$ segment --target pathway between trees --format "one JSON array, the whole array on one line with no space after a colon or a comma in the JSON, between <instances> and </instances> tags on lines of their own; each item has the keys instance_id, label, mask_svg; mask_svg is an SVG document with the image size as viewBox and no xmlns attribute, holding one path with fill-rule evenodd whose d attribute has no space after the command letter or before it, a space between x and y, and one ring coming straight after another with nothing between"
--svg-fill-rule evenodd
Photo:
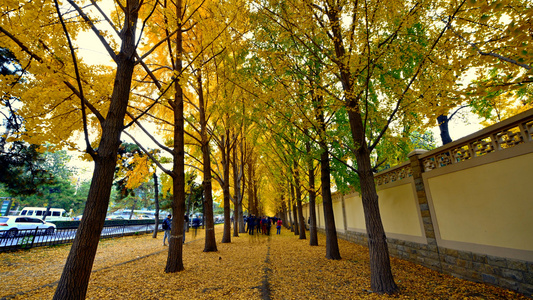
<instances>
[{"instance_id":1,"label":"pathway between trees","mask_svg":"<svg viewBox=\"0 0 533 300\"><path fill-rule=\"evenodd\" d=\"M221 227L217 225L217 253L203 253L204 244L203 231L193 240L192 232L188 233L184 250L185 271L171 274L163 273L168 249L162 246L162 234L155 240L150 235L136 236L104 241L100 243L86 299L359 299L381 299L390 297L369 292L368 249L340 240L342 261L330 261L325 258L325 238L319 235L319 246L310 247L307 240L302 240L286 229L282 229L282 235L267 236L242 234L238 237L232 237L232 244L221 244ZM0 254L0 299L51 299L70 246L37 248L21 252ZM402 297L413 299L462 299L468 297L472 299L529 299L507 290L461 280L400 260L392 259L393 272L401 291L392 298Z\"/></svg>"}]
</instances>

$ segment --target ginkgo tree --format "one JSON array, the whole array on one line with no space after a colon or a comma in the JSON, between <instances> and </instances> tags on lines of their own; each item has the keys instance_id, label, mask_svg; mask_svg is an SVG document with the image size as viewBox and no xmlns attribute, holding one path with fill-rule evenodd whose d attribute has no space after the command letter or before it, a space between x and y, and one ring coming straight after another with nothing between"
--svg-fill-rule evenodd
<instances>
[{"instance_id":1,"label":"ginkgo tree","mask_svg":"<svg viewBox=\"0 0 533 300\"><path fill-rule=\"evenodd\" d=\"M436 51L445 37L454 34L451 28L463 13L468 13L471 4L466 1L426 1L416 2L394 1L383 2L365 1L348 2L344 1L332 1L316 2L294 0L281 2L254 1L257 11L279 28L277 35L288 36L303 49L314 55L315 60L323 66L322 78L332 79L336 81L315 84L309 88L335 99L346 115L350 130L351 143L350 150L354 158L353 167L361 190L370 255L371 287L374 292L393 293L397 288L392 275L385 233L380 217L378 199L373 176L377 164L371 155L389 132L396 130L398 122L417 126L421 123L412 112L427 112L429 97L420 97L427 88L437 89L428 83L428 77L421 76L433 60L444 56L436 56Z\"/></svg>"},{"instance_id":2,"label":"ginkgo tree","mask_svg":"<svg viewBox=\"0 0 533 300\"><path fill-rule=\"evenodd\" d=\"M183 34L181 58L181 63L185 65L179 79L184 105L183 129L186 135L183 143L187 145L188 163L199 170L203 171L207 225L205 251L216 251L216 244L214 238L212 211L211 176L211 165L210 161L212 153L210 142L213 129L208 127L208 122L216 122L223 113L211 118L213 106L208 104L224 100L211 95L216 95L214 85L210 82L215 82L216 76L213 71L216 67L215 60L227 47L226 43L232 43L232 38L226 32L235 19L239 8L238 2L231 3L233 14L223 15L229 11L215 2L201 1L196 3L190 2L185 13L184 20L187 30ZM166 100L160 105L156 105L150 115L160 126L164 132L167 130L176 132L176 123L172 116L177 114L175 109L166 104ZM157 89L161 91L174 75L166 70L174 70L178 59L153 60L151 64L155 66L153 79L160 77L162 80ZM158 24L154 24L154 37L171 34L172 30L159 31L171 22L169 16L155 11L159 19ZM156 51L163 57L167 57L176 51L170 42L164 47L159 47ZM156 101L148 98L145 105L149 106ZM176 143L176 135L168 138ZM158 143L160 147L168 151L165 145ZM174 155L174 161L183 159ZM201 149L200 155L196 155L197 149ZM138 82L143 82L145 78L140 78ZM176 197L176 189L172 190ZM194 156L203 157L199 159Z\"/></svg>"},{"instance_id":3,"label":"ginkgo tree","mask_svg":"<svg viewBox=\"0 0 533 300\"><path fill-rule=\"evenodd\" d=\"M332 101L327 102L328 95L320 92L320 85L334 85L332 78L326 73L321 71L323 63L315 57L316 53L300 46L290 35L280 33L275 24L269 17L261 17L260 13L256 18L257 22L255 36L257 41L255 44L253 65L250 69L251 76L255 76L260 86L257 90L264 90L263 94L257 96L261 101L261 105L269 107L266 113L277 119L276 123L271 121L265 126L265 130L270 130L283 137L288 128L293 128L298 136L297 140L307 141L308 145L301 143L297 146L294 141L290 142L288 137L283 138L291 149L299 149L291 152L293 156L298 152L308 152L304 159L309 166L307 171L309 175L309 194L312 205L310 223L312 230L312 238L311 245L316 245L316 214L313 213L315 195L313 161L320 161L322 207L324 211L326 227L326 257L333 259L340 259L335 223L331 198L331 175L330 158L335 134L331 135L325 134L330 125L332 118L338 108ZM289 202L297 197L297 188L293 193L289 186ZM272 119L261 115L260 119ZM299 228L295 227L295 233L299 233ZM299 215L294 212L290 217ZM296 212L296 205L291 209ZM337 133L340 137L346 134ZM317 34L316 39L322 38Z\"/></svg>"},{"instance_id":4,"label":"ginkgo tree","mask_svg":"<svg viewBox=\"0 0 533 300\"><path fill-rule=\"evenodd\" d=\"M80 299L85 297L91 270L106 212L122 133L133 124L149 134L143 122L155 123L165 142L150 134L155 143L173 156L172 170L164 170L172 179L174 217L166 273L183 270L181 233L185 208L185 164L192 161L197 169L203 162L204 182L210 182L211 172L222 186L225 220L223 242L230 242L231 170L233 166L235 205L239 204L239 180L245 176L249 212L265 213L265 188L283 187L278 199L290 199L288 208L281 202L282 210L292 210L290 202L300 199L300 170L308 169L309 197L314 189L314 160L320 162L323 206L326 218L328 258L339 259L331 200L331 160L335 161L336 183L341 189L346 182L361 189L369 245L372 291L392 294L397 288L391 273L385 233L381 221L373 173L390 152L392 142L384 143L386 139L406 141L412 133L424 126L424 119L448 114L450 109L462 104L467 93L481 101L473 103L483 108L487 99L502 96L501 88L511 88L514 96L530 99L532 58L531 3L525 0L496 0L348 1L256 0L248 4L241 1L134 0L114 1L115 10L108 15L97 1L68 1L61 7L58 2L4 1L0 6L0 43L14 53L23 72L1 76L0 90L22 101L23 105L18 112L25 121L27 143L42 144L45 140L58 147L80 148L75 138L82 132L85 151L96 164L84 215L56 292L55 299ZM91 30L102 44L116 67L88 66L78 56L74 41L82 30ZM258 132L265 129L273 130L278 140L284 136L288 141L277 144L279 170L267 173L268 163L264 159L270 136ZM462 95L455 91L459 74L469 69L478 71L478 82ZM294 180L269 185L265 174L286 175ZM186 150L198 151L198 144L204 161L186 158ZM248 25L257 27L252 36L246 33ZM210 160L219 170L209 170ZM185 131L196 126L197 133ZM296 151L308 152L301 156Z\"/></svg>"},{"instance_id":5,"label":"ginkgo tree","mask_svg":"<svg viewBox=\"0 0 533 300\"><path fill-rule=\"evenodd\" d=\"M107 210L121 133L130 123L125 123L126 110L131 96L133 74L136 66L141 66L148 72L146 65L142 63L142 56L137 53L138 39L143 37L143 32L138 32L136 27L149 21L155 6L153 1L145 2L134 0L115 2L117 10L112 16L107 15L94 0L88 8L71 0L65 7L60 7L58 2L23 2L13 1L3 4L0 28L2 42L15 52L26 72L25 81L13 87L3 86L25 102L21 112L31 129L29 141L41 142L45 138L59 147L68 146L73 148L77 145L68 138L80 131L84 133L85 149L96 164L84 214L56 291L54 299L81 299L85 297L91 269ZM100 66L86 66L78 59L73 41L80 30L92 30L107 51L108 55L116 64L116 69ZM94 14L100 15L111 28L109 33L96 25ZM139 19L139 15L144 15L145 19ZM149 49L144 56L151 54Z\"/></svg>"}]
</instances>

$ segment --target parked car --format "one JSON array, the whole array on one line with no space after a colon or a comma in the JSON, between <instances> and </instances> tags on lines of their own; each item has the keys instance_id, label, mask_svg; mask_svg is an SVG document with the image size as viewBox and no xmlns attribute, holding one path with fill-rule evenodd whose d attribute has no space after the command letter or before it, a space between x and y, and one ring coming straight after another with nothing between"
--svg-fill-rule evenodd
<instances>
[{"instance_id":1,"label":"parked car","mask_svg":"<svg viewBox=\"0 0 533 300\"><path fill-rule=\"evenodd\" d=\"M147 220L154 219L154 216L146 215L141 215L136 219L143 220Z\"/></svg>"},{"instance_id":2,"label":"parked car","mask_svg":"<svg viewBox=\"0 0 533 300\"><path fill-rule=\"evenodd\" d=\"M66 216L66 212L64 209L60 208L33 207L32 207L24 207L19 215L27 217L33 217L41 219L45 219L47 221L66 221L71 219ZM46 218L44 217L46 213Z\"/></svg>"},{"instance_id":3,"label":"parked car","mask_svg":"<svg viewBox=\"0 0 533 300\"><path fill-rule=\"evenodd\" d=\"M4 231L3 237L15 237L19 231L24 230L30 230L38 228L43 230L42 233L49 235L53 234L56 228L55 224L43 221L39 218L19 216L2 216L0 219L0 231Z\"/></svg>"}]
</instances>

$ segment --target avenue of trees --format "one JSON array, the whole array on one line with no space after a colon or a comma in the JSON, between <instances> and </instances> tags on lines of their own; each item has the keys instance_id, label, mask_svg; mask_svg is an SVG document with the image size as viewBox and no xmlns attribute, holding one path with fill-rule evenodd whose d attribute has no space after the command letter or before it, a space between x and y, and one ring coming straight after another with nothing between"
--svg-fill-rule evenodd
<instances>
[{"instance_id":1,"label":"avenue of trees","mask_svg":"<svg viewBox=\"0 0 533 300\"><path fill-rule=\"evenodd\" d=\"M188 195L197 194L193 172L200 177L206 230L204 251L217 251L213 220L213 201L218 198L224 210L224 231L221 243L227 243L244 231L244 212L255 215L278 214L301 239L307 239L301 203L321 203L326 223L326 258L340 259L331 197L333 190L361 192L368 237L372 291L392 294L398 289L392 275L385 233L382 225L373 173L404 161L411 150L436 146L428 127L440 126L442 143L450 142L447 123L465 107L491 122L531 107L533 51L533 12L530 0L455 0L387 1L231 0L225 1L191 0L41 1L7 1L0 3L0 45L5 59L17 66L1 70L0 90L5 118L22 121L24 131L7 126L0 144L5 154L7 147L49 144L56 149L78 149L95 163L82 220L53 299L84 299L114 183L123 202L143 191L143 183L160 180L162 193L169 196L174 218L165 272L183 271L183 225ZM81 32L90 31L107 52L108 65L89 65L81 57L76 42ZM316 211L310 211L310 245L316 245ZM134 144L125 152L122 141L127 135ZM232 210L235 228L231 233Z\"/></svg>"}]
</instances>

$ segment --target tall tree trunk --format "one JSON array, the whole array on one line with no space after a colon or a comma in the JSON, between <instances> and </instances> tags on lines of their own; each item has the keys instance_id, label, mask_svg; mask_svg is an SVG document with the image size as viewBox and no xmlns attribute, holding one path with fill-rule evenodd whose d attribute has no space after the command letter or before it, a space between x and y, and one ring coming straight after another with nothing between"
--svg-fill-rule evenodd
<instances>
[{"instance_id":1,"label":"tall tree trunk","mask_svg":"<svg viewBox=\"0 0 533 300\"><path fill-rule=\"evenodd\" d=\"M282 223L284 227L289 228L289 223L287 215L287 209L283 194L282 196L281 194L281 199L280 199L282 207Z\"/></svg>"},{"instance_id":2,"label":"tall tree trunk","mask_svg":"<svg viewBox=\"0 0 533 300\"><path fill-rule=\"evenodd\" d=\"M224 227L223 234L222 243L231 243L231 228L230 205L230 187L229 182L230 178L229 173L230 167L229 163L230 139L230 134L229 130L226 130L226 136L224 137L222 153L223 179L223 196L224 218Z\"/></svg>"},{"instance_id":3,"label":"tall tree trunk","mask_svg":"<svg viewBox=\"0 0 533 300\"><path fill-rule=\"evenodd\" d=\"M234 190L233 204L234 204L233 234L234 238L239 236L239 221L240 217L239 212L239 205L241 200L240 177L240 172L238 171L237 148L238 147L234 147L232 152L233 160L232 158L233 164L232 163L233 168Z\"/></svg>"},{"instance_id":4,"label":"tall tree trunk","mask_svg":"<svg viewBox=\"0 0 533 300\"><path fill-rule=\"evenodd\" d=\"M443 145L445 145L452 142L452 139L449 133L449 121L450 121L447 115L441 115L437 117L437 120L440 131L441 140Z\"/></svg>"},{"instance_id":5,"label":"tall tree trunk","mask_svg":"<svg viewBox=\"0 0 533 300\"><path fill-rule=\"evenodd\" d=\"M95 162L95 167L85 209L73 243L59 282L53 299L85 299L87 288L101 232L103 228L107 211L109 200L116 164L116 152L120 143L117 138L115 150L111 149L109 132L104 131L106 141L101 141L99 145L99 157ZM103 150L106 145L107 151Z\"/></svg>"},{"instance_id":6,"label":"tall tree trunk","mask_svg":"<svg viewBox=\"0 0 533 300\"><path fill-rule=\"evenodd\" d=\"M254 207L255 215L258 216L260 215L260 211L258 193L258 189L257 182L255 179L255 168L254 166L253 173L254 177L252 182L253 184L253 191Z\"/></svg>"},{"instance_id":7,"label":"tall tree trunk","mask_svg":"<svg viewBox=\"0 0 533 300\"><path fill-rule=\"evenodd\" d=\"M236 208L236 215L238 216L238 220L235 225L238 229L239 233L245 233L244 222L244 217L242 203L242 199L241 199Z\"/></svg>"},{"instance_id":8,"label":"tall tree trunk","mask_svg":"<svg viewBox=\"0 0 533 300\"><path fill-rule=\"evenodd\" d=\"M336 260L341 259L338 244L337 234L333 210L332 201L331 191L329 156L327 150L323 150L320 163L321 165L321 180L322 186L323 206L325 222L326 240L326 258ZM320 147L327 147L324 142Z\"/></svg>"},{"instance_id":9,"label":"tall tree trunk","mask_svg":"<svg viewBox=\"0 0 533 300\"><path fill-rule=\"evenodd\" d=\"M296 161L294 164L294 175L295 183L296 199L299 224L299 239L306 239L306 234L305 221L303 215L301 193L301 188L299 175L299 171Z\"/></svg>"},{"instance_id":10,"label":"tall tree trunk","mask_svg":"<svg viewBox=\"0 0 533 300\"><path fill-rule=\"evenodd\" d=\"M138 200L135 198L133 199L133 203L130 213L129 220L131 220L134 214L134 213L136 206Z\"/></svg>"},{"instance_id":11,"label":"tall tree trunk","mask_svg":"<svg viewBox=\"0 0 533 300\"><path fill-rule=\"evenodd\" d=\"M253 180L253 173L251 159L247 162L248 167L247 169L248 173L247 182L248 187L247 191L248 197L248 214L251 215L256 215L256 212L254 206L254 201Z\"/></svg>"},{"instance_id":12,"label":"tall tree trunk","mask_svg":"<svg viewBox=\"0 0 533 300\"><path fill-rule=\"evenodd\" d=\"M364 209L365 223L367 229L370 258L371 282L372 291L391 294L397 290L397 286L394 281L391 271L389 253L384 230L380 215L377 191L376 191L369 150L366 141L362 117L357 108L356 99L348 99L348 114L352 136L355 144L359 146L355 152L361 189L363 209Z\"/></svg>"},{"instance_id":13,"label":"tall tree trunk","mask_svg":"<svg viewBox=\"0 0 533 300\"><path fill-rule=\"evenodd\" d=\"M109 111L102 125L102 131L97 153L94 158L95 166L84 212L74 240L57 287L53 299L85 299L90 276L102 229L105 221L115 170L118 150L120 143L120 136L124 128L124 120L128 103L134 66L135 42L135 26L137 21L139 1L135 0L129 0L126 9L128 23L125 22L121 37L122 42L121 49L117 57L117 67L113 89L110 102Z\"/></svg>"},{"instance_id":14,"label":"tall tree trunk","mask_svg":"<svg viewBox=\"0 0 533 300\"><path fill-rule=\"evenodd\" d=\"M240 187L239 196L240 194L240 200L237 207L238 211L239 219L239 232L242 233L246 233L244 221L244 219L243 202L245 189L245 182L244 163L245 159L244 156L244 152L243 145L245 144L245 140L243 136L243 139L240 145L241 151L241 155L239 167L240 169L239 173L241 176L239 182L240 182L239 186L243 185L241 189Z\"/></svg>"},{"instance_id":15,"label":"tall tree trunk","mask_svg":"<svg viewBox=\"0 0 533 300\"><path fill-rule=\"evenodd\" d=\"M348 114L353 138L356 144L360 146L355 152L359 175L365 220L368 236L368 242L370 257L371 283L371 287L373 291L387 293L391 294L397 290L391 270L388 247L379 209L378 196L376 191L369 150L364 137L363 127L361 115L352 110Z\"/></svg>"},{"instance_id":16,"label":"tall tree trunk","mask_svg":"<svg viewBox=\"0 0 533 300\"><path fill-rule=\"evenodd\" d=\"M154 215L155 219L155 225L153 234L152 238L157 238L158 229L159 223L159 209L160 211L159 202L159 195L158 182L158 178L156 173L155 170L153 175L154 183L154 193L155 213Z\"/></svg>"},{"instance_id":17,"label":"tall tree trunk","mask_svg":"<svg viewBox=\"0 0 533 300\"><path fill-rule=\"evenodd\" d=\"M300 228L299 230L300 225L297 206L296 201L294 198L292 202L292 207L294 223L294 234L296 235L300 235Z\"/></svg>"},{"instance_id":18,"label":"tall tree trunk","mask_svg":"<svg viewBox=\"0 0 533 300\"><path fill-rule=\"evenodd\" d=\"M311 156L308 160L308 164L309 192L309 213L310 223L309 227L310 243L311 246L318 246L318 242L316 222L316 202L315 179L313 159ZM306 147L307 153L311 153L311 146L310 142L306 142Z\"/></svg>"},{"instance_id":19,"label":"tall tree trunk","mask_svg":"<svg viewBox=\"0 0 533 300\"><path fill-rule=\"evenodd\" d=\"M345 65L346 59L346 51L344 47L341 23L341 6L330 9L327 13L335 47L335 54L339 70L339 74L344 92L345 98L345 105L347 109L351 132L354 144L358 147L355 152L358 169L362 195L363 206L369 241L371 280L371 288L374 292L391 294L397 290L391 271L388 249L379 211L378 198L375 188L374 180L370 160L370 151L368 148L364 123L363 123L358 96L354 92L354 84L349 66Z\"/></svg>"},{"instance_id":20,"label":"tall tree trunk","mask_svg":"<svg viewBox=\"0 0 533 300\"><path fill-rule=\"evenodd\" d=\"M288 201L288 207L287 207L289 219L289 225L291 232L294 232L294 227L292 215L291 208L292 210L292 204L291 197L289 194ZM290 192L290 189L289 190Z\"/></svg>"},{"instance_id":21,"label":"tall tree trunk","mask_svg":"<svg viewBox=\"0 0 533 300\"><path fill-rule=\"evenodd\" d=\"M204 208L204 215L205 219L204 223L206 228L205 233L205 239L204 252L216 252L217 250L214 228L213 198L212 195L212 180L211 169L210 154L209 139L207 135L207 124L203 93L203 85L201 73L201 70L198 70L198 75L197 80L198 84L199 106L200 114L201 136L201 145L203 160L203 176L204 200L203 204Z\"/></svg>"},{"instance_id":22,"label":"tall tree trunk","mask_svg":"<svg viewBox=\"0 0 533 300\"><path fill-rule=\"evenodd\" d=\"M245 173L245 153L248 151L245 134L244 133L244 121L242 119L240 129L241 134L240 151L240 162L239 166L240 180L239 179L240 185L240 200L237 208L239 217L239 233L246 233L246 230L244 218L244 198L246 178ZM244 98L241 98L242 102L242 112L244 116L246 113L246 107Z\"/></svg>"},{"instance_id":23,"label":"tall tree trunk","mask_svg":"<svg viewBox=\"0 0 533 300\"><path fill-rule=\"evenodd\" d=\"M244 223L244 193L246 190L245 185L246 187L246 177L244 171L244 153L242 148L242 144L241 145L241 172L242 176L241 181L241 200L239 204L239 232L242 233L246 233L246 227ZM248 207L248 214L250 214L250 210ZM244 139L243 143L245 143Z\"/></svg>"},{"instance_id":24,"label":"tall tree trunk","mask_svg":"<svg viewBox=\"0 0 533 300\"><path fill-rule=\"evenodd\" d=\"M328 150L328 147L322 136L326 131L325 119L323 109L322 97L316 98L317 104L317 119L321 125L320 131L321 135L319 143L322 151L320 159L322 192L323 200L323 207L325 223L326 239L326 257L329 259L341 259L339 248L332 202L331 189L331 175Z\"/></svg>"},{"instance_id":25,"label":"tall tree trunk","mask_svg":"<svg viewBox=\"0 0 533 300\"><path fill-rule=\"evenodd\" d=\"M368 243L370 255L371 283L372 290L377 291L383 291L387 293L393 293L397 288L391 271L388 247L379 211L378 196L375 188L374 177L370 167L370 161L366 155L357 158L360 175L360 180L362 195L363 206L365 215L365 222L368 234Z\"/></svg>"},{"instance_id":26,"label":"tall tree trunk","mask_svg":"<svg viewBox=\"0 0 533 300\"><path fill-rule=\"evenodd\" d=\"M331 181L330 177L331 175L328 150L328 147L324 137L326 130L326 126L323 108L323 97L314 94L313 99L315 106L315 117L319 124L321 124L319 130L319 145L322 152L320 157L321 177L324 217L325 221L326 241L326 258L336 260L341 258L338 245L338 241L332 203L331 188Z\"/></svg>"},{"instance_id":27,"label":"tall tree trunk","mask_svg":"<svg viewBox=\"0 0 533 300\"><path fill-rule=\"evenodd\" d=\"M293 182L290 185L291 192L291 196L292 208L294 224L293 228L295 236L300 234L299 225L299 220L296 201Z\"/></svg>"},{"instance_id":28,"label":"tall tree trunk","mask_svg":"<svg viewBox=\"0 0 533 300\"><path fill-rule=\"evenodd\" d=\"M185 181L184 164L185 160L184 141L184 104L182 87L177 79L174 84L175 92L175 98L171 105L174 111L174 126L173 177L173 200L172 205L173 215L171 229L171 234L165 272L170 273L176 272L184 270L183 261L183 241L184 243L183 229L185 209ZM177 27L176 42L176 56L175 60L176 66L176 74L182 74L182 55L183 51L182 40L182 21L180 16L182 16L182 0L176 0Z\"/></svg>"},{"instance_id":29,"label":"tall tree trunk","mask_svg":"<svg viewBox=\"0 0 533 300\"><path fill-rule=\"evenodd\" d=\"M190 217L190 210L191 202L192 192L192 188L190 189L191 193L188 194L187 199L186 206L186 210L185 214ZM188 224L184 225L186 226L186 232L189 232L190 222L191 221L189 218Z\"/></svg>"}]
</instances>

